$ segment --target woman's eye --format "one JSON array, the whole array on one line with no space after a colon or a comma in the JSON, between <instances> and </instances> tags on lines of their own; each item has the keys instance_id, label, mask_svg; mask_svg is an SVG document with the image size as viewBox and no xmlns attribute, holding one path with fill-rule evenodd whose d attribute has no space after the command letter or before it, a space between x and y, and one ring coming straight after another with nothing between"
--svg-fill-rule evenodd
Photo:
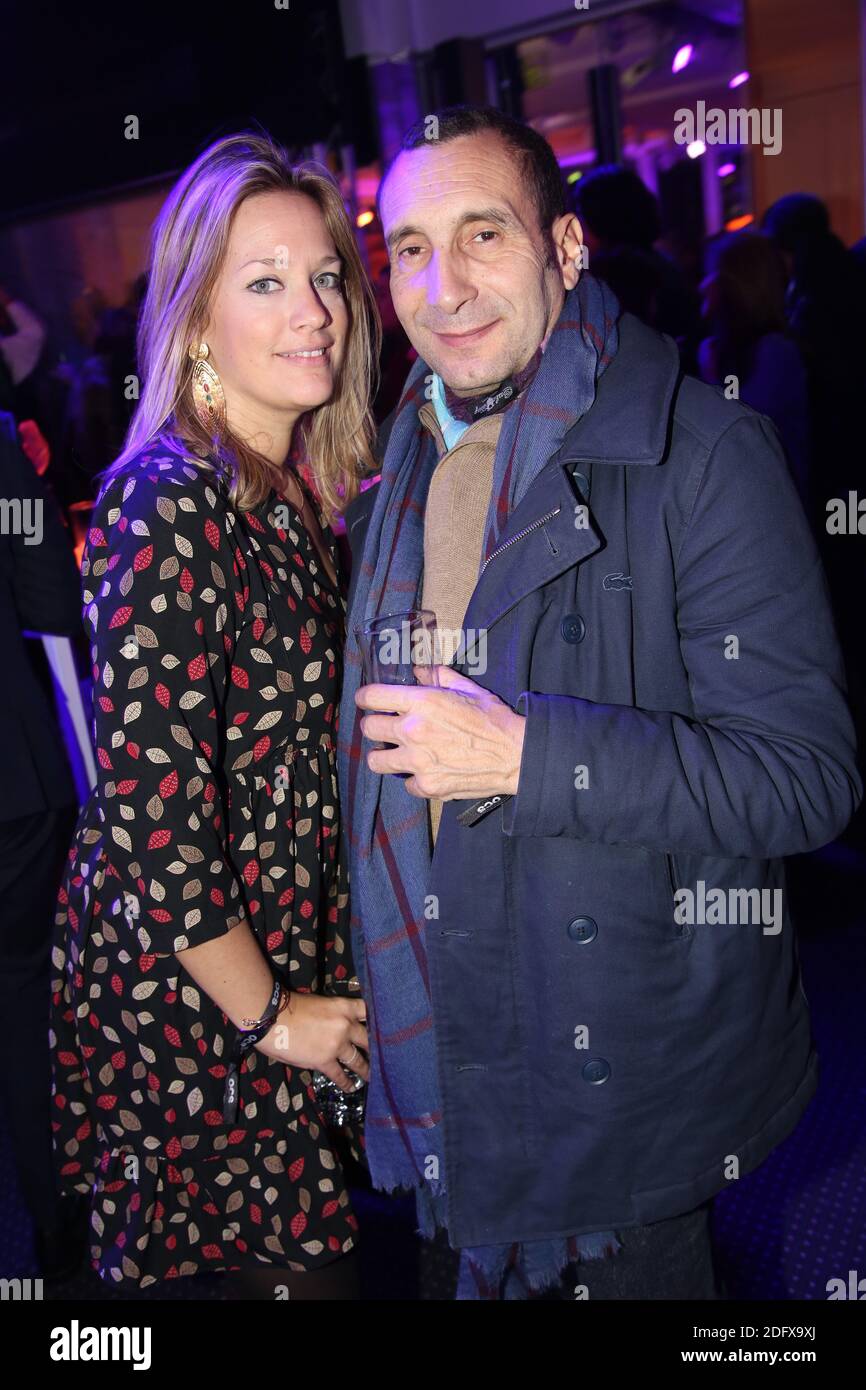
<instances>
[{"instance_id":1,"label":"woman's eye","mask_svg":"<svg viewBox=\"0 0 866 1390\"><path fill-rule=\"evenodd\" d=\"M343 283L341 274L337 272L325 272L316 278L315 283L322 288L327 289L341 289Z\"/></svg>"},{"instance_id":2,"label":"woman's eye","mask_svg":"<svg viewBox=\"0 0 866 1390\"><path fill-rule=\"evenodd\" d=\"M271 284L275 285L279 288L282 288L281 282L274 277L263 277L249 284L248 288L259 294L268 294L272 292L259 287Z\"/></svg>"}]
</instances>

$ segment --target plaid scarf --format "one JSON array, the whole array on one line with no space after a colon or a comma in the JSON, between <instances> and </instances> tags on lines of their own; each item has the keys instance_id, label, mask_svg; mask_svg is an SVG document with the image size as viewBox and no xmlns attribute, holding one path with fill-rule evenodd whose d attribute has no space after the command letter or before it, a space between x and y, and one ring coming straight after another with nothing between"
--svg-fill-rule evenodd
<instances>
[{"instance_id":1,"label":"plaid scarf","mask_svg":"<svg viewBox=\"0 0 866 1390\"><path fill-rule=\"evenodd\" d=\"M353 696L361 681L361 660L354 628L369 618L419 606L422 580L424 512L429 481L437 460L434 442L417 418L430 368L420 358L411 369L390 435L349 617L339 724L339 773L351 868L352 932L355 963L367 1003L371 1051L371 1072L366 1105L366 1152L373 1184L380 1189L415 1188L420 1234L432 1238L437 1227L447 1228L445 1194L447 1189L424 915L431 861L426 802L407 793L400 777L370 772ZM586 273L569 293L530 385L505 410L496 452L484 554L491 554L512 511L575 422L593 405L597 380L618 348L618 303L610 290ZM556 1281L568 1262L615 1252L620 1246L613 1231L558 1239L463 1249L457 1298L475 1298L521 1298Z\"/></svg>"}]
</instances>

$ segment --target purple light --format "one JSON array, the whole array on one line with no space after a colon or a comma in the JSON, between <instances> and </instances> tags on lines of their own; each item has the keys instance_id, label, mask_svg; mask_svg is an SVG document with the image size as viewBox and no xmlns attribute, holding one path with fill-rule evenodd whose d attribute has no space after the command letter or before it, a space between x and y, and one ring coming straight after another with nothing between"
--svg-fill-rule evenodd
<instances>
[{"instance_id":1,"label":"purple light","mask_svg":"<svg viewBox=\"0 0 866 1390\"><path fill-rule=\"evenodd\" d=\"M748 81L750 75L748 71L743 71L734 75L729 81L728 85L730 89L734 89Z\"/></svg>"},{"instance_id":2,"label":"purple light","mask_svg":"<svg viewBox=\"0 0 866 1390\"><path fill-rule=\"evenodd\" d=\"M693 55L693 45L687 44L678 49L674 57L672 65L672 72L675 74L684 69L691 60Z\"/></svg>"},{"instance_id":3,"label":"purple light","mask_svg":"<svg viewBox=\"0 0 866 1390\"><path fill-rule=\"evenodd\" d=\"M723 178L733 174L736 172L736 164L729 162L720 166L717 171L719 177Z\"/></svg>"}]
</instances>

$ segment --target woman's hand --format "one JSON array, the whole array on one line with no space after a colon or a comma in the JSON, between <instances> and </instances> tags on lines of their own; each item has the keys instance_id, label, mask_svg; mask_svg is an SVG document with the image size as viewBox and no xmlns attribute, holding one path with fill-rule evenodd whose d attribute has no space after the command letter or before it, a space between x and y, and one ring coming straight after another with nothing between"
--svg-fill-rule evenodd
<instances>
[{"instance_id":1,"label":"woman's hand","mask_svg":"<svg viewBox=\"0 0 866 1390\"><path fill-rule=\"evenodd\" d=\"M366 1025L366 1005L363 999L291 992L287 1005L257 1047L266 1055L296 1068L318 1070L338 1084L342 1090L351 1093L356 1085L347 1075L344 1066L365 1080L369 1080L369 1062L364 1053L369 1053L369 1040Z\"/></svg>"}]
</instances>

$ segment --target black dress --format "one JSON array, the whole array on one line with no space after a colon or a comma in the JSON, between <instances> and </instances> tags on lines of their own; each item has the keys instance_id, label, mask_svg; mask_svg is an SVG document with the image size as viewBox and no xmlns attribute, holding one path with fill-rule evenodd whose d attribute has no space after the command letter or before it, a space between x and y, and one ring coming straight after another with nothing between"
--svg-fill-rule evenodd
<instances>
[{"instance_id":1,"label":"black dress","mask_svg":"<svg viewBox=\"0 0 866 1390\"><path fill-rule=\"evenodd\" d=\"M336 767L336 735L345 609L292 505L276 491L251 513L236 512L218 475L163 441L144 449L96 505L82 567L86 624L92 645L98 783L79 819L59 897L53 954L51 1028L54 1149L62 1190L92 1194L91 1264L105 1280L143 1289L157 1280L266 1262L301 1271L320 1267L353 1247L357 1228L340 1164L310 1088L310 1074L251 1051L241 1068L238 1120L222 1120L224 1076L236 1029L182 968L174 952L217 937L246 919L276 971L295 990L356 993L348 923L348 887L341 849ZM335 570L339 573L334 533L322 525Z\"/></svg>"}]
</instances>

